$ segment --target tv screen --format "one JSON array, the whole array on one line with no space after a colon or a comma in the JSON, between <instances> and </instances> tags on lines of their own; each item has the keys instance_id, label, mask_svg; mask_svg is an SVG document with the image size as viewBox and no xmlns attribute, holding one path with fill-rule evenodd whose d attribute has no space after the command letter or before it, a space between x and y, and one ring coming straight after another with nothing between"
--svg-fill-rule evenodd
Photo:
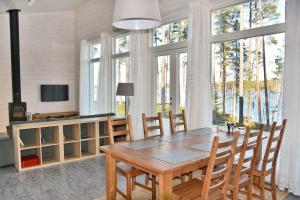
<instances>
[{"instance_id":1,"label":"tv screen","mask_svg":"<svg viewBox=\"0 0 300 200\"><path fill-rule=\"evenodd\" d=\"M69 90L68 85L41 85L41 101L44 102L51 102L64 101L68 101L69 99Z\"/></svg>"}]
</instances>

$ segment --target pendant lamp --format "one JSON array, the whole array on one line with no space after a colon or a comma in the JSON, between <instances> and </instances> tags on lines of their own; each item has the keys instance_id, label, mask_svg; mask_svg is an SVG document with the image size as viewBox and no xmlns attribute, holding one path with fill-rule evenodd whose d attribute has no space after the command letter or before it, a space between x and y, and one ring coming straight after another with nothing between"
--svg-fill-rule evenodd
<instances>
[{"instance_id":1,"label":"pendant lamp","mask_svg":"<svg viewBox=\"0 0 300 200\"><path fill-rule=\"evenodd\" d=\"M117 28L131 30L141 30L150 29L161 25L161 18L158 0L115 0L115 3L113 19L113 26Z\"/></svg>"}]
</instances>

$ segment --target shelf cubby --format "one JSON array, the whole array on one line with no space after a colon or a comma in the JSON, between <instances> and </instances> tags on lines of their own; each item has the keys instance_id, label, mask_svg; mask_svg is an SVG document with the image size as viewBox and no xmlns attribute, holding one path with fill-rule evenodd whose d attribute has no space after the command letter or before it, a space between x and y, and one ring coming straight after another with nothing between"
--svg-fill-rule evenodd
<instances>
[{"instance_id":1,"label":"shelf cubby","mask_svg":"<svg viewBox=\"0 0 300 200\"><path fill-rule=\"evenodd\" d=\"M52 164L55 163L59 163L60 161L60 152L59 145L54 145L56 146L47 146L42 148L42 165Z\"/></svg>"},{"instance_id":2,"label":"shelf cubby","mask_svg":"<svg viewBox=\"0 0 300 200\"><path fill-rule=\"evenodd\" d=\"M33 168L41 165L41 148L40 147L34 148L21 150L21 161L23 157L32 156L37 156L39 159L39 164L35 166L29 167L23 167L25 168L21 167L24 169Z\"/></svg>"},{"instance_id":3,"label":"shelf cubby","mask_svg":"<svg viewBox=\"0 0 300 200\"><path fill-rule=\"evenodd\" d=\"M96 137L95 131L96 131L95 127L95 123L94 122L92 123L84 123L80 124L80 131L81 135L80 137L81 141L90 140L94 140Z\"/></svg>"},{"instance_id":4,"label":"shelf cubby","mask_svg":"<svg viewBox=\"0 0 300 200\"><path fill-rule=\"evenodd\" d=\"M64 160L66 161L75 159L80 158L80 142L75 142L71 143L68 143L64 144Z\"/></svg>"},{"instance_id":5,"label":"shelf cubby","mask_svg":"<svg viewBox=\"0 0 300 200\"><path fill-rule=\"evenodd\" d=\"M81 157L94 156L96 155L96 140L94 139L95 140L81 141Z\"/></svg>"},{"instance_id":6,"label":"shelf cubby","mask_svg":"<svg viewBox=\"0 0 300 200\"><path fill-rule=\"evenodd\" d=\"M36 148L40 147L41 143L40 134L41 129L39 128L35 128L31 129L26 129L20 130L20 149L23 150L29 149Z\"/></svg>"},{"instance_id":7,"label":"shelf cubby","mask_svg":"<svg viewBox=\"0 0 300 200\"><path fill-rule=\"evenodd\" d=\"M110 143L110 141L109 136L100 136L99 141L99 146L103 146L111 144Z\"/></svg>"},{"instance_id":8,"label":"shelf cubby","mask_svg":"<svg viewBox=\"0 0 300 200\"><path fill-rule=\"evenodd\" d=\"M100 122L99 123L99 144L97 145L102 146L109 145L110 143L109 137L108 134L107 126L107 122L102 121Z\"/></svg>"},{"instance_id":9,"label":"shelf cubby","mask_svg":"<svg viewBox=\"0 0 300 200\"><path fill-rule=\"evenodd\" d=\"M64 142L65 144L70 143L74 143L79 141L80 139L80 125L78 124L73 124L71 125L64 125L63 128Z\"/></svg>"},{"instance_id":10,"label":"shelf cubby","mask_svg":"<svg viewBox=\"0 0 300 200\"><path fill-rule=\"evenodd\" d=\"M47 127L41 128L41 142L43 147L50 146L58 145L59 143L59 127L57 126L53 126L55 127Z\"/></svg>"}]
</instances>

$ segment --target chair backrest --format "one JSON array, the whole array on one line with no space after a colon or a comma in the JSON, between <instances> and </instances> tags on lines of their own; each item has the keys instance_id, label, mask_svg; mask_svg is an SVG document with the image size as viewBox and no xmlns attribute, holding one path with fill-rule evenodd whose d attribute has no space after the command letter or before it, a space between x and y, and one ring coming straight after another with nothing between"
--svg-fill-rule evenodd
<instances>
[{"instance_id":1,"label":"chair backrest","mask_svg":"<svg viewBox=\"0 0 300 200\"><path fill-rule=\"evenodd\" d=\"M110 144L114 144L115 142L115 137L118 136L126 136L129 141L132 141L133 139L132 128L131 117L129 114L126 119L118 120L114 120L110 117L108 117L108 131L110 142ZM125 129L121 130L115 130L116 127L120 127L121 126L127 127Z\"/></svg>"},{"instance_id":2,"label":"chair backrest","mask_svg":"<svg viewBox=\"0 0 300 200\"><path fill-rule=\"evenodd\" d=\"M186 111L182 110L181 113L177 114L173 114L172 111L169 111L169 115L170 125L171 133L173 134L180 131L187 131L187 125L186 121L185 112ZM183 129L179 130L177 130L177 127L183 127Z\"/></svg>"},{"instance_id":3,"label":"chair backrest","mask_svg":"<svg viewBox=\"0 0 300 200\"><path fill-rule=\"evenodd\" d=\"M146 117L145 113L142 114L143 125L144 133L144 137L145 139L151 137L158 136L154 134L152 135L148 134L151 132L154 132L158 130L159 130L159 136L161 136L161 138L164 134L163 126L162 117L160 112L158 112L157 116ZM153 123L156 123L154 126Z\"/></svg>"},{"instance_id":4,"label":"chair backrest","mask_svg":"<svg viewBox=\"0 0 300 200\"><path fill-rule=\"evenodd\" d=\"M235 132L232 140L224 142L220 142L220 137L216 136L214 137L209 160L206 172L203 176L204 180L203 187L201 194L201 200L206 200L212 194L219 199L221 198L226 199L227 195L227 188L229 175L231 171L235 151L237 143L239 132Z\"/></svg>"},{"instance_id":5,"label":"chair backrest","mask_svg":"<svg viewBox=\"0 0 300 200\"><path fill-rule=\"evenodd\" d=\"M287 121L288 120L284 119L281 125L277 126L277 124L278 123L274 122L271 127L270 134L265 152L265 154L263 160L262 170L265 171L266 171L267 166L271 164L273 169L274 170L275 170L277 162L278 155L280 150L281 144L285 129Z\"/></svg>"},{"instance_id":6,"label":"chair backrest","mask_svg":"<svg viewBox=\"0 0 300 200\"><path fill-rule=\"evenodd\" d=\"M259 130L257 131L251 131L251 129L247 128L244 136L243 143L238 152L239 157L238 158L238 162L235 171L233 179L230 183L236 186L238 186L240 181L240 176L246 174L248 175L248 180L252 180L253 174L255 168L254 167L256 163L258 155L258 151L259 147L261 144L263 131L264 129L264 125L260 125Z\"/></svg>"}]
</instances>

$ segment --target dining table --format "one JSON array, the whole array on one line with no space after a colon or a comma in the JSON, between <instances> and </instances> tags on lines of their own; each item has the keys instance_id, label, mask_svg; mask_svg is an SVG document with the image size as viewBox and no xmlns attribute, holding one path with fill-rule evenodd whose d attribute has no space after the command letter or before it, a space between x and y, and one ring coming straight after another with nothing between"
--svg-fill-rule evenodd
<instances>
[{"instance_id":1,"label":"dining table","mask_svg":"<svg viewBox=\"0 0 300 200\"><path fill-rule=\"evenodd\" d=\"M161 137L155 137L148 139L139 140L108 145L99 147L99 150L105 153L106 165L106 198L112 200L116 198L116 162L121 161L142 171L158 177L158 184L159 200L167 200L172 199L173 178L207 166L209 158L212 143L214 136L220 136L220 141L227 141L233 139L233 134L211 128L198 128L200 129L191 130ZM238 141L238 146L241 146L243 141L243 132L241 132ZM261 147L258 153L261 154ZM257 159L262 159L259 155Z\"/></svg>"}]
</instances>

